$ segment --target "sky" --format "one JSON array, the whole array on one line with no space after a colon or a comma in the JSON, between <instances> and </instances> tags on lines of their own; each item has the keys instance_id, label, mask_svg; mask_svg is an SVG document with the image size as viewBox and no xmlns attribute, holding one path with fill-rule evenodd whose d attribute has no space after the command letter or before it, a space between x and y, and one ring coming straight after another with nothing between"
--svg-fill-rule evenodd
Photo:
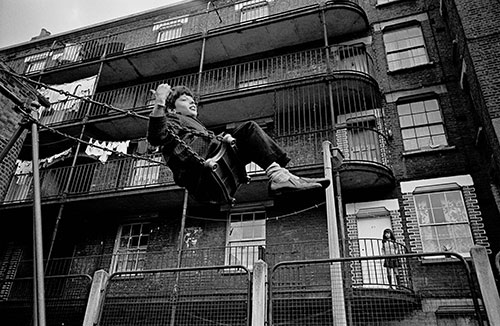
<instances>
[{"instance_id":1,"label":"sky","mask_svg":"<svg viewBox=\"0 0 500 326\"><path fill-rule=\"evenodd\" d=\"M155 8L162 7L183 0L0 0L0 48L28 41L33 37L39 35L43 27L53 35L121 17Z\"/></svg>"}]
</instances>

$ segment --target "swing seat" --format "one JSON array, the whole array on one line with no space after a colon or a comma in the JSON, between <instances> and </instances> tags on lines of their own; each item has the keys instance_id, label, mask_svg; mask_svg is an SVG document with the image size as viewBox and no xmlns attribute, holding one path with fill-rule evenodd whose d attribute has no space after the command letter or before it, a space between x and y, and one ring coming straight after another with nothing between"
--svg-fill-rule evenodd
<instances>
[{"instance_id":1,"label":"swing seat","mask_svg":"<svg viewBox=\"0 0 500 326\"><path fill-rule=\"evenodd\" d=\"M238 189L242 184L246 184L250 182L250 177L247 175L245 167L239 159L237 153L236 139L227 133L223 138L220 145L215 154L204 162L201 176L198 185L192 194L197 201L215 204L227 203L234 206L235 200L234 195Z\"/></svg>"}]
</instances>

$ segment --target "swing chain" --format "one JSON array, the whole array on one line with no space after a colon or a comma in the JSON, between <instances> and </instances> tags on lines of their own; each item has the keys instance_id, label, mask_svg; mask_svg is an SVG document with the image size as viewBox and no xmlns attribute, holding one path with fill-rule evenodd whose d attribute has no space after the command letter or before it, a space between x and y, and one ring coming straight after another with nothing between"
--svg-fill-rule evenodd
<instances>
[{"instance_id":1,"label":"swing chain","mask_svg":"<svg viewBox=\"0 0 500 326\"><path fill-rule=\"evenodd\" d=\"M167 131L174 139L178 145L180 145L190 153L200 164L205 165L206 160L197 153L183 140L179 137L171 127L170 128L167 123ZM221 142L223 141L223 137L220 135L216 135L210 131L204 132L189 128L179 126L178 129L187 133L207 139L211 140L215 139Z\"/></svg>"}]
</instances>

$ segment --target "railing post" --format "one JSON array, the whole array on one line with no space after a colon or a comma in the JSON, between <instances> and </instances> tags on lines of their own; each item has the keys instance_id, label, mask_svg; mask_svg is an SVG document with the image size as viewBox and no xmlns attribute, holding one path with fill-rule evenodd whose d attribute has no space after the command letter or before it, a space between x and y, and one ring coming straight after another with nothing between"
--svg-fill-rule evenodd
<instances>
[{"instance_id":1,"label":"railing post","mask_svg":"<svg viewBox=\"0 0 500 326\"><path fill-rule=\"evenodd\" d=\"M94 274L90 291L83 323L83 326L93 326L98 324L99 319L102 305L104 301L105 291L106 286L109 279L109 275L106 271L102 270L97 270Z\"/></svg>"},{"instance_id":2,"label":"railing post","mask_svg":"<svg viewBox=\"0 0 500 326\"><path fill-rule=\"evenodd\" d=\"M486 248L482 246L473 246L470 251L474 267L477 277L484 305L490 326L500 326L500 298L496 286L491 266L487 255Z\"/></svg>"},{"instance_id":3,"label":"railing post","mask_svg":"<svg viewBox=\"0 0 500 326\"><path fill-rule=\"evenodd\" d=\"M252 290L252 326L263 326L267 324L267 291L266 286L268 278L268 267L267 263L262 260L258 260L254 265L253 271Z\"/></svg>"}]
</instances>

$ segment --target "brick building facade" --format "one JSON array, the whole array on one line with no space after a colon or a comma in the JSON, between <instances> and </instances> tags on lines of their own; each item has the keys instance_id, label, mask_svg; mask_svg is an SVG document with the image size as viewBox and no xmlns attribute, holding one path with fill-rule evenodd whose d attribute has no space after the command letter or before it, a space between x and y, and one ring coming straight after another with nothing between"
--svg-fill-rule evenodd
<instances>
[{"instance_id":1,"label":"brick building facade","mask_svg":"<svg viewBox=\"0 0 500 326\"><path fill-rule=\"evenodd\" d=\"M208 320L226 324L248 324L241 278L251 274L258 258L268 263L270 279L270 324L326 324L343 318L340 324L438 325L450 322L461 325L481 318L475 305L475 287L467 282L471 246L485 246L492 259L499 250L498 169L500 159L495 108L498 104L495 51L500 46L495 1L425 0L363 0L329 1L268 0L246 1L183 2L121 19L0 49L0 57L15 73L30 78L33 85L51 99L52 106L41 113L41 123L48 127L40 132L43 218L47 276L75 285L87 282L66 279L82 274L95 281L98 270L111 274L100 310L100 324L155 322L196 325ZM324 141L330 141L329 150L341 149L344 160L333 168L332 193L322 191L276 197L268 195L266 174L253 164L246 167L252 181L235 192L236 203L207 204L185 196L184 189L177 187L157 148L146 144L147 117L152 107L150 90L165 82L190 86L199 96L200 118L213 132L231 132L240 122L255 120L293 157L288 168L300 176L324 176ZM31 171L15 172L15 159L28 162L31 140L25 136L11 151L0 182L2 228L24 231L31 222ZM0 240L1 311L15 311L19 283L31 274L31 232L15 231ZM87 295L83 289L59 314L49 309L57 321L83 321ZM2 147L20 118L7 100L2 102ZM401 256L396 270L386 266L386 258L371 258L390 253ZM392 229L395 239L391 246L381 238L386 228ZM336 256L339 249L341 263L324 262ZM204 276L215 269L221 278ZM54 292L64 299L66 291Z\"/></svg>"}]
</instances>

